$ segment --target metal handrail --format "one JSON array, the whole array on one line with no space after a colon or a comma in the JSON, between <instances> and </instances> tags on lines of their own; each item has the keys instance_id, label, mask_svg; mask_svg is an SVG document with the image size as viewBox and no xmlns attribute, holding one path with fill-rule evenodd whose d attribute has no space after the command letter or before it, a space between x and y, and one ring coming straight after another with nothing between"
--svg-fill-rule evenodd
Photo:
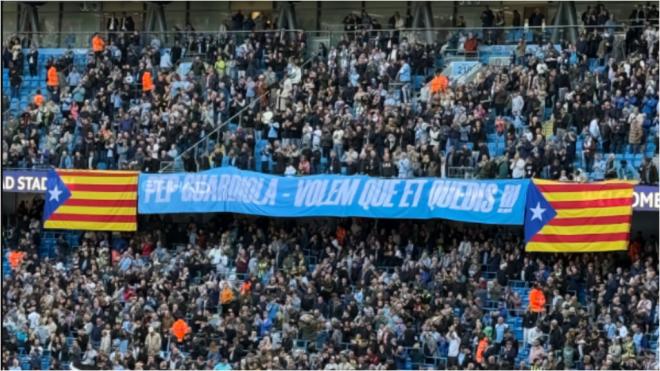
<instances>
[{"instance_id":1,"label":"metal handrail","mask_svg":"<svg viewBox=\"0 0 660 371\"><path fill-rule=\"evenodd\" d=\"M173 44L176 40L180 39L183 43L187 42L189 36L204 37L210 36L216 38L232 38L240 41L246 37L255 34L273 34L279 38L283 38L286 34L305 32L301 29L277 29L255 30L238 30L234 31L217 29L219 30L188 31L184 30L152 31L115 31L101 30L79 31L45 32L15 32L4 34L2 38L4 42L17 37L20 39L26 38L32 41L40 47L73 47L84 48L89 47L93 36L97 34L108 41L110 35L114 35L118 37L121 35L131 35L135 32L138 32L142 43L148 42L154 39L160 40L162 44ZM48 37L53 38L57 40L43 40ZM67 39L71 37L75 39L72 41Z\"/></svg>"},{"instance_id":2,"label":"metal handrail","mask_svg":"<svg viewBox=\"0 0 660 371\"><path fill-rule=\"evenodd\" d=\"M269 89L266 93L254 98L252 102L216 127L214 130L207 134L185 150L176 156L173 161L169 161L158 171L161 173L168 169L178 161L182 160L183 156L192 150L196 151L198 146L206 141L206 142L214 135L219 135L220 130L221 130L229 124L237 117L239 117L247 110L254 107L255 103L270 94L270 86ZM301 71L310 62L315 59L315 56L311 57L300 66ZM281 82L288 77L284 76L277 84L281 83Z\"/></svg>"},{"instance_id":3,"label":"metal handrail","mask_svg":"<svg viewBox=\"0 0 660 371\"><path fill-rule=\"evenodd\" d=\"M308 32L302 29L286 29L279 28L275 29L249 30L218 30L220 29L212 30L178 30L156 31L144 31L140 30L130 31L110 31L106 30L88 31L63 31L60 33L75 34L91 34L89 35L97 34L118 33L130 34L137 32L140 34L178 34L182 33L193 34L240 34L263 33L288 32ZM9 32L6 37L11 37L23 34L34 34L39 35L44 34L57 34L57 32L44 32L36 31L34 32Z\"/></svg>"},{"instance_id":4,"label":"metal handrail","mask_svg":"<svg viewBox=\"0 0 660 371\"><path fill-rule=\"evenodd\" d=\"M381 34L399 32L407 33L424 32L448 32L452 31L467 32L481 32L496 31L500 32L515 31L525 31L529 32L574 29L612 29L621 30L627 28L644 28L652 22L657 22L657 19L644 20L644 24L634 25L624 21L618 22L614 25L586 25L582 24L570 25L560 25L530 26L526 25L516 26L501 26L483 27L479 26L463 27L451 27L447 26L427 28L376 29L370 28L351 30L335 30L329 29L313 30L291 29L241 30L201 30L189 31L185 30L151 31L137 31L141 37L155 36L166 39L160 41L164 43L173 38L192 35L201 36L207 35L222 36L220 35L239 37L243 35L266 33L278 33L282 38L286 34L303 32L307 35L312 37L362 34L366 32ZM62 37L79 36L86 36L81 40L75 40L74 43L87 47L93 34L99 34L103 36L125 34L129 34L133 32L124 31L92 30L87 31L37 32L14 32L3 35L3 42L14 37L27 37L39 44L40 38L58 36L56 41L46 43L59 46L67 44L67 40Z\"/></svg>"},{"instance_id":5,"label":"metal handrail","mask_svg":"<svg viewBox=\"0 0 660 371\"><path fill-rule=\"evenodd\" d=\"M121 33L158 34L238 34L265 33L286 32L325 33L343 33L384 32L407 31L434 31L469 30L473 29L486 30L503 30L534 29L575 28L601 29L630 27L631 28L646 28L650 22L658 21L658 18L648 20L644 19L645 24L637 25L633 25L628 21L619 21L614 25L587 25L583 24L567 25L559 25L531 26L527 25L515 26L492 26L488 27L476 26L457 27L453 26L415 27L373 29L371 28L351 30L337 30L327 29L315 30L293 29L284 29L280 28L276 29L248 30L222 30L218 29L212 30L178 30L156 31L144 31L140 30L132 31L110 31L106 30L84 31L64 31L58 33L64 34L94 34ZM10 38L19 35L46 35L59 34L56 32L9 32L5 38Z\"/></svg>"},{"instance_id":6,"label":"metal handrail","mask_svg":"<svg viewBox=\"0 0 660 371\"><path fill-rule=\"evenodd\" d=\"M48 165L41 164L37 164L32 167L2 167L3 172L4 171L22 171L43 170L47 170L55 167Z\"/></svg>"}]
</instances>

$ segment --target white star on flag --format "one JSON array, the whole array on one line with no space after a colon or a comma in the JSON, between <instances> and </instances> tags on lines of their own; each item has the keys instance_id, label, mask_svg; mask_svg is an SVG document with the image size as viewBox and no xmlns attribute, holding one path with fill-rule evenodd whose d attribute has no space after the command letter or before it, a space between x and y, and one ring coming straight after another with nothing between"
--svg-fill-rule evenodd
<instances>
[{"instance_id":1,"label":"white star on flag","mask_svg":"<svg viewBox=\"0 0 660 371\"><path fill-rule=\"evenodd\" d=\"M540 203L541 202L538 202L535 208L530 208L530 212L531 211L533 215L532 214L531 220L533 220L538 219L542 221L543 220L542 216L543 214L546 210L545 208L541 208Z\"/></svg>"},{"instance_id":2,"label":"white star on flag","mask_svg":"<svg viewBox=\"0 0 660 371\"><path fill-rule=\"evenodd\" d=\"M48 191L50 195L49 201L53 201L54 200L57 202L59 202L59 198L60 196L63 192L59 190L58 186L56 184L55 187L51 190Z\"/></svg>"}]
</instances>

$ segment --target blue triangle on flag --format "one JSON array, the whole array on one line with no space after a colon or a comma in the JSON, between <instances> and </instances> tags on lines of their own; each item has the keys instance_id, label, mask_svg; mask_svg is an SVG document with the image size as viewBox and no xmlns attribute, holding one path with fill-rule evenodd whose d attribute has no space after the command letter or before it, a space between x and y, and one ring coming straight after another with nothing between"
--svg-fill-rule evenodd
<instances>
[{"instance_id":1,"label":"blue triangle on flag","mask_svg":"<svg viewBox=\"0 0 660 371\"><path fill-rule=\"evenodd\" d=\"M71 193L55 170L50 169L47 176L46 183L46 188L44 208L43 221L47 221L58 208L71 197Z\"/></svg>"},{"instance_id":2,"label":"blue triangle on flag","mask_svg":"<svg viewBox=\"0 0 660 371\"><path fill-rule=\"evenodd\" d=\"M525 208L525 221L524 225L525 241L527 243L551 220L557 215L556 211L554 209L539 190L533 182L530 182L527 194L527 200Z\"/></svg>"}]
</instances>

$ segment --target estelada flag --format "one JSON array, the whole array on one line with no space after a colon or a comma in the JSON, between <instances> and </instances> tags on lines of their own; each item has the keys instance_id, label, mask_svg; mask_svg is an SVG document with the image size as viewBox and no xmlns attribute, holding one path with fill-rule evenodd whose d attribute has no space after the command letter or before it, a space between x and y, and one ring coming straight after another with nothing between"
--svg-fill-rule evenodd
<instances>
[{"instance_id":1,"label":"estelada flag","mask_svg":"<svg viewBox=\"0 0 660 371\"><path fill-rule=\"evenodd\" d=\"M45 229L63 229L109 231L137 231L137 194L138 172L128 171L65 170L49 170L46 182L46 190L43 220Z\"/></svg>"},{"instance_id":2,"label":"estelada flag","mask_svg":"<svg viewBox=\"0 0 660 371\"><path fill-rule=\"evenodd\" d=\"M634 186L635 182L619 181L610 181L590 183L569 183L534 179L529 185L525 214L525 233L526 251L533 252L598 252L627 250L630 234Z\"/></svg>"}]
</instances>

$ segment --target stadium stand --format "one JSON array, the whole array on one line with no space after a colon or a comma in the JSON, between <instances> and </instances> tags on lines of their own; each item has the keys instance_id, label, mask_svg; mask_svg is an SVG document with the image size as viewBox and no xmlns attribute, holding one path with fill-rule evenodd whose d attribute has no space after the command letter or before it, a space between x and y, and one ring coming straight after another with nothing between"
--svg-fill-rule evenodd
<instances>
[{"instance_id":1,"label":"stadium stand","mask_svg":"<svg viewBox=\"0 0 660 371\"><path fill-rule=\"evenodd\" d=\"M637 254L618 252L594 254L526 254L519 228L446 222L333 218L293 221L232 215L179 218L141 215L138 233L43 230L41 223L43 199L20 204L15 214L3 215L2 368L11 370L52 369L658 369L658 234L630 236ZM384 177L537 178L582 182L617 178L658 185L658 28L649 15L645 24L627 27L614 23L604 5L585 12L578 43L547 43L548 31L485 32L481 29L452 31L444 44L424 45L408 39L403 26L394 32L373 30L368 15L346 17L367 30L349 29L338 42L310 52L304 32L288 35L272 29L243 36L199 34L167 46L127 34L108 41L104 50L24 48L25 40L10 38L3 47L3 125L2 168L45 168L195 172L223 165L281 175L340 174ZM431 92L435 77L455 72L448 85ZM484 10L486 28L500 16ZM17 261L8 253L24 253Z\"/></svg>"}]
</instances>

